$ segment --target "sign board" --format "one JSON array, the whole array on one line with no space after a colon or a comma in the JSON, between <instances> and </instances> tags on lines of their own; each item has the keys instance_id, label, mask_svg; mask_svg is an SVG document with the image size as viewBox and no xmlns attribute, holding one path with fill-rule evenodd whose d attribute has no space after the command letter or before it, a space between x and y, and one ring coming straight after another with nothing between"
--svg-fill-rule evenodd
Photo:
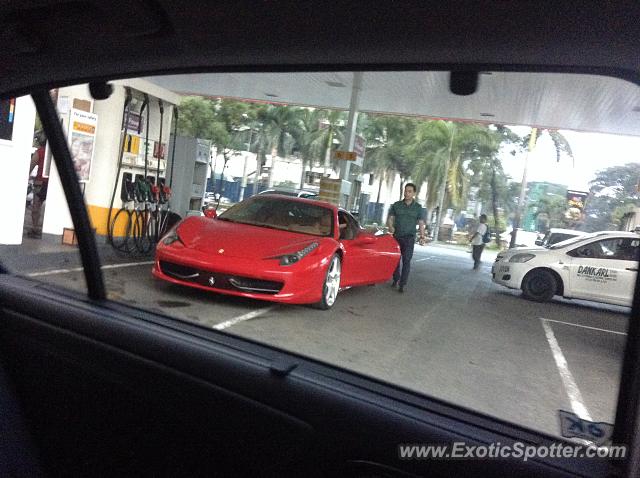
<instances>
[{"instance_id":1,"label":"sign board","mask_svg":"<svg viewBox=\"0 0 640 478\"><path fill-rule=\"evenodd\" d=\"M586 200L588 196L588 192L568 190L567 193L567 210L565 213L565 218L575 221L579 221L583 218Z\"/></svg>"},{"instance_id":2,"label":"sign board","mask_svg":"<svg viewBox=\"0 0 640 478\"><path fill-rule=\"evenodd\" d=\"M156 141L154 142L153 157L153 158L160 159L165 159L166 143L160 143Z\"/></svg>"},{"instance_id":3,"label":"sign board","mask_svg":"<svg viewBox=\"0 0 640 478\"><path fill-rule=\"evenodd\" d=\"M197 143L196 150L196 162L202 163L209 164L211 145L210 141L201 139L196 139Z\"/></svg>"},{"instance_id":4,"label":"sign board","mask_svg":"<svg viewBox=\"0 0 640 478\"><path fill-rule=\"evenodd\" d=\"M142 151L142 156L144 157L143 151L144 147L144 141L142 137L138 135L132 134L125 134L124 138L123 153L123 164L134 165L138 164L138 159Z\"/></svg>"},{"instance_id":5,"label":"sign board","mask_svg":"<svg viewBox=\"0 0 640 478\"><path fill-rule=\"evenodd\" d=\"M357 156L355 152L343 151L335 151L334 154L334 158L337 160L356 161L357 157Z\"/></svg>"},{"instance_id":6,"label":"sign board","mask_svg":"<svg viewBox=\"0 0 640 478\"><path fill-rule=\"evenodd\" d=\"M72 108L70 117L69 128L70 133L69 138L71 154L79 182L88 182L90 177L91 167L92 161L94 156L98 117L95 114Z\"/></svg>"},{"instance_id":7,"label":"sign board","mask_svg":"<svg viewBox=\"0 0 640 478\"><path fill-rule=\"evenodd\" d=\"M328 202L339 206L340 199L342 180L340 179L336 179L322 178L320 181L320 186L318 198L319 200Z\"/></svg>"},{"instance_id":8,"label":"sign board","mask_svg":"<svg viewBox=\"0 0 640 478\"><path fill-rule=\"evenodd\" d=\"M140 134L144 126L144 121L143 117L139 114L130 112L126 115L127 125L127 129L128 131L136 134Z\"/></svg>"}]
</instances>

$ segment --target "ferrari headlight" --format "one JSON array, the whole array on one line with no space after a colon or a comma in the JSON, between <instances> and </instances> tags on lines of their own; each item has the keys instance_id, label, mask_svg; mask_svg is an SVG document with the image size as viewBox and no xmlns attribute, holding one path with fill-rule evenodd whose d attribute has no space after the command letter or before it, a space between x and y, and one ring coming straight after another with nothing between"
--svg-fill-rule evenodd
<instances>
[{"instance_id":1,"label":"ferrari headlight","mask_svg":"<svg viewBox=\"0 0 640 478\"><path fill-rule=\"evenodd\" d=\"M177 226L174 226L161 240L164 245L170 245L176 242L178 242L182 243L177 231Z\"/></svg>"},{"instance_id":2,"label":"ferrari headlight","mask_svg":"<svg viewBox=\"0 0 640 478\"><path fill-rule=\"evenodd\" d=\"M523 263L528 261L534 258L535 256L534 254L526 253L522 253L520 254L516 254L509 258L508 262L513 263Z\"/></svg>"},{"instance_id":3,"label":"ferrari headlight","mask_svg":"<svg viewBox=\"0 0 640 478\"><path fill-rule=\"evenodd\" d=\"M295 253L278 256L276 258L280 260L280 265L285 266L291 265L297 262L317 248L319 244L317 242L313 242L301 250Z\"/></svg>"}]
</instances>

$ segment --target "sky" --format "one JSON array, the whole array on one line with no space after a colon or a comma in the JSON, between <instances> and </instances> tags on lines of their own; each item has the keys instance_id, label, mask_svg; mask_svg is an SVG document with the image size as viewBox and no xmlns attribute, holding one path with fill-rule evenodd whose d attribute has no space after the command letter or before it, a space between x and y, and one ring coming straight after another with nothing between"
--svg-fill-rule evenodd
<instances>
[{"instance_id":1,"label":"sky","mask_svg":"<svg viewBox=\"0 0 640 478\"><path fill-rule=\"evenodd\" d=\"M573 190L588 191L590 181L594 179L597 171L613 166L626 164L632 162L640 162L640 137L559 130L567 139L572 149L575 160L575 166L572 162L571 158L563 156L560 163L556 162L556 153L552 142L546 134L539 138L538 143L529 159L528 170L528 181L546 181L564 185ZM507 153L500 155L505 172L514 180L519 182L522 178L525 157L524 154L513 156ZM523 136L529 133L530 129L526 127L509 127L516 133Z\"/></svg>"}]
</instances>

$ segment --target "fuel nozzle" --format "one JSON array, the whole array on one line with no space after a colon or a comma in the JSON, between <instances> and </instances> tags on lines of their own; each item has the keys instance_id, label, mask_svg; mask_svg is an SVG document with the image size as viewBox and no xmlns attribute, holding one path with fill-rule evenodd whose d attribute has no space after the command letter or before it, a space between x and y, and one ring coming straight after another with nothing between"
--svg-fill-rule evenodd
<instances>
[{"instance_id":1,"label":"fuel nozzle","mask_svg":"<svg viewBox=\"0 0 640 478\"><path fill-rule=\"evenodd\" d=\"M164 184L163 183L160 189L160 199L162 204L167 203L171 197L172 191L170 187Z\"/></svg>"}]
</instances>

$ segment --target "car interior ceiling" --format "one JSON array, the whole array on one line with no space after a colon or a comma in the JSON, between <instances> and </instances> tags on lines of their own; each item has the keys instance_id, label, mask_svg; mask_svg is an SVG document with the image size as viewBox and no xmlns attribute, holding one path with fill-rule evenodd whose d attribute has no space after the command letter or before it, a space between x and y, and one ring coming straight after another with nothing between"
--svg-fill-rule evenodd
<instances>
[{"instance_id":1,"label":"car interior ceiling","mask_svg":"<svg viewBox=\"0 0 640 478\"><path fill-rule=\"evenodd\" d=\"M604 73L640 82L638 51L640 5L628 3L625 10L608 4L595 6L538 5L533 16L524 1L497 5L490 15L470 1L456 11L444 2L409 1L403 8L367 3L322 8L290 2L223 2L212 9L210 2L116 1L106 7L95 1L26 1L3 4L5 48L0 49L0 61L8 68L0 77L0 98L31 93L50 142L77 233L88 292L87 296L0 271L0 394L1 414L0 476L343 476L366 477L419 476L640 476L637 433L640 392L640 287L638 283L629 327L616 420L616 441L636 445L630 459L620 464L597 460L400 460L396 445L410 443L552 443L553 437L348 371L248 340L174 320L169 317L107 300L96 244L68 148L47 88L87 81L103 84L104 80L148 74L199 71L286 71L348 69L436 69L448 71L521 70ZM84 49L69 53L69 44L84 44ZM594 46L592 52L579 48L585 41ZM454 32L467 31L464 40ZM607 47L616 44L615 56Z\"/></svg>"}]
</instances>

